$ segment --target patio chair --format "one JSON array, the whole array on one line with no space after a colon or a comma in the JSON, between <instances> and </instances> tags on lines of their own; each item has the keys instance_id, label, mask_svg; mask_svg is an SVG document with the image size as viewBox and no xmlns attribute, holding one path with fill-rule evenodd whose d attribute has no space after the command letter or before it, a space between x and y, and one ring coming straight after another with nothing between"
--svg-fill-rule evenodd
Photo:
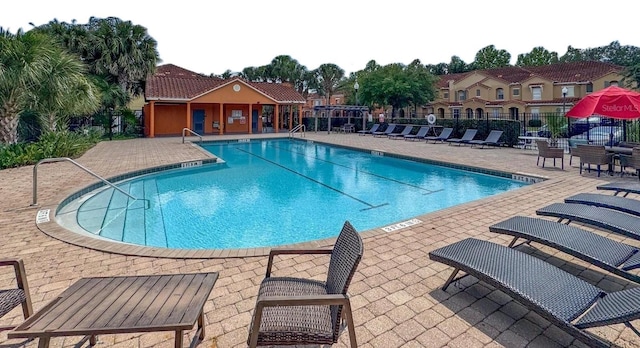
<instances>
[{"instance_id":1,"label":"patio chair","mask_svg":"<svg viewBox=\"0 0 640 348\"><path fill-rule=\"evenodd\" d=\"M624 193L623 197L626 197L629 193L640 194L640 183L632 182L614 182L606 184L600 185L596 187L599 190L609 190L614 191L614 196L616 196L622 192Z\"/></svg>"},{"instance_id":2,"label":"patio chair","mask_svg":"<svg viewBox=\"0 0 640 348\"><path fill-rule=\"evenodd\" d=\"M572 165L572 158L575 157L579 157L577 149L577 145L580 144L582 145L589 144L589 141L586 139L567 139L569 149L570 159L570 163L568 164Z\"/></svg>"},{"instance_id":3,"label":"patio chair","mask_svg":"<svg viewBox=\"0 0 640 348\"><path fill-rule=\"evenodd\" d=\"M545 207L536 210L536 215L554 217L558 218L558 222L564 222L568 224L574 221L581 223L590 225L607 231L622 235L636 240L640 240L640 217L638 217L610 209L580 204L568 203L554 203Z\"/></svg>"},{"instance_id":4,"label":"patio chair","mask_svg":"<svg viewBox=\"0 0 640 348\"><path fill-rule=\"evenodd\" d=\"M354 131L355 127L355 125L354 124L346 123L340 127L340 131L344 133L351 133Z\"/></svg>"},{"instance_id":5,"label":"patio chair","mask_svg":"<svg viewBox=\"0 0 640 348\"><path fill-rule=\"evenodd\" d=\"M474 138L477 133L477 129L466 129L466 130L462 137L460 138L451 138L446 140L449 144L450 145L455 143L459 145L469 143L470 141L474 139Z\"/></svg>"},{"instance_id":6,"label":"patio chair","mask_svg":"<svg viewBox=\"0 0 640 348\"><path fill-rule=\"evenodd\" d=\"M407 141L411 141L422 140L424 139L431 128L431 126L421 126L416 134L410 134L404 135L404 140Z\"/></svg>"},{"instance_id":7,"label":"patio chair","mask_svg":"<svg viewBox=\"0 0 640 348\"><path fill-rule=\"evenodd\" d=\"M373 132L377 132L380 125L379 123L375 123L369 130L362 130L358 131L359 135L366 136L364 135L375 133Z\"/></svg>"},{"instance_id":8,"label":"patio chair","mask_svg":"<svg viewBox=\"0 0 640 348\"><path fill-rule=\"evenodd\" d=\"M640 181L640 147L634 147L631 155L619 155L619 162L621 169L621 176L623 175L626 168L631 168L635 170L635 174Z\"/></svg>"},{"instance_id":9,"label":"patio chair","mask_svg":"<svg viewBox=\"0 0 640 348\"><path fill-rule=\"evenodd\" d=\"M380 131L372 132L372 135L375 137L381 137L386 136L392 133L395 129L396 125L394 124L388 124L387 128L383 131Z\"/></svg>"},{"instance_id":10,"label":"patio chair","mask_svg":"<svg viewBox=\"0 0 640 348\"><path fill-rule=\"evenodd\" d=\"M436 136L427 136L424 138L428 144L429 141L433 141L434 144L438 142L445 142L451 135L453 131L453 128L443 128L440 134Z\"/></svg>"},{"instance_id":11,"label":"patio chair","mask_svg":"<svg viewBox=\"0 0 640 348\"><path fill-rule=\"evenodd\" d=\"M597 166L598 176L599 178L601 171L601 165L608 165L608 171L612 172L612 154L607 152L605 146L599 145L595 145L579 144L575 146L580 158L580 174L582 174L583 167L586 164L589 172L592 164Z\"/></svg>"},{"instance_id":12,"label":"patio chair","mask_svg":"<svg viewBox=\"0 0 640 348\"><path fill-rule=\"evenodd\" d=\"M388 138L391 139L401 139L406 135L410 134L413 129L413 126L408 125L399 133L392 133L388 134Z\"/></svg>"},{"instance_id":13,"label":"patio chair","mask_svg":"<svg viewBox=\"0 0 640 348\"><path fill-rule=\"evenodd\" d=\"M622 323L638 334L637 330L632 326L631 321L640 318L640 287L636 287L609 293L582 279L536 257L508 247L482 240L469 238L429 252L430 259L454 267L453 273L445 283L442 289L446 290L460 270L498 289L588 346L593 347L610 347L612 343L584 329Z\"/></svg>"},{"instance_id":14,"label":"patio chair","mask_svg":"<svg viewBox=\"0 0 640 348\"><path fill-rule=\"evenodd\" d=\"M319 345L336 343L340 332L341 319L344 315L348 329L351 347L357 347L355 332L349 296L347 292L349 285L363 254L363 242L360 236L350 223L346 221L333 249L298 250L294 249L274 249L270 251L265 278L261 283L247 342L250 347L269 345L296 345L315 344ZM331 254L326 281L289 277L272 277L271 272L274 256L283 254L287 255L298 254Z\"/></svg>"},{"instance_id":15,"label":"patio chair","mask_svg":"<svg viewBox=\"0 0 640 348\"><path fill-rule=\"evenodd\" d=\"M640 200L615 196L591 193L580 193L575 195L565 198L565 203L583 204L615 210L640 217Z\"/></svg>"},{"instance_id":16,"label":"patio chair","mask_svg":"<svg viewBox=\"0 0 640 348\"><path fill-rule=\"evenodd\" d=\"M482 149L485 145L488 146L500 146L503 144L499 141L503 133L503 131L499 130L491 130L488 136L483 140L472 140L468 142L473 147L476 145L480 145Z\"/></svg>"},{"instance_id":17,"label":"patio chair","mask_svg":"<svg viewBox=\"0 0 640 348\"><path fill-rule=\"evenodd\" d=\"M0 317L2 317L18 306L22 306L23 315L26 320L29 317L33 314L33 309L28 286L26 274L23 261L20 259L0 259L0 266L13 266L14 270L17 287L9 289L0 289ZM9 330L14 328L14 326L0 326L0 331Z\"/></svg>"},{"instance_id":18,"label":"patio chair","mask_svg":"<svg viewBox=\"0 0 640 348\"><path fill-rule=\"evenodd\" d=\"M633 282L640 283L640 276L629 272L640 267L640 250L636 247L616 241L586 230L556 222L532 217L516 216L488 227L491 232L515 237L510 243L509 247L517 247L516 242L520 239L525 240L527 245L532 241L561 251Z\"/></svg>"},{"instance_id":19,"label":"patio chair","mask_svg":"<svg viewBox=\"0 0 640 348\"><path fill-rule=\"evenodd\" d=\"M554 162L554 168L556 165L556 159L561 159L561 169L564 170L564 150L560 148L551 148L546 140L535 140L538 150L537 165L539 165L539 159L542 158L543 162L542 166L544 169L546 158L552 158Z\"/></svg>"}]
</instances>

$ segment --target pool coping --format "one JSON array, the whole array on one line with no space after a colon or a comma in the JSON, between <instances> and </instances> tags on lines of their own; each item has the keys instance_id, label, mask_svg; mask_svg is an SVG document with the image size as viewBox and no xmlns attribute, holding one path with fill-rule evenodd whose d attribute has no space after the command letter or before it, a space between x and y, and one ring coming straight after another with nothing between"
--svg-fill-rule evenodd
<instances>
[{"instance_id":1,"label":"pool coping","mask_svg":"<svg viewBox=\"0 0 640 348\"><path fill-rule=\"evenodd\" d=\"M320 248L332 246L337 237L275 247L246 248L230 249L173 249L130 244L77 233L60 226L55 219L50 218L52 212L58 212L60 208L75 199L106 185L100 181L79 189L70 189L57 204L44 205L39 208L35 220L37 228L48 236L70 244L94 250L130 256L135 256L180 259L205 259L250 257L267 256L272 249L285 248ZM292 140L316 143L379 155L411 160L424 163L437 165L518 180L533 184L549 179L539 175L516 172L512 173L421 158L414 157L372 149L367 149L311 140L283 137L274 139ZM207 158L151 167L125 173L108 178L111 183L124 180L134 177L168 170L224 162L207 152L203 151ZM421 218L423 216L440 212L441 210L421 215L405 221L398 221L388 225L365 231L359 232L363 238L368 238L383 234L399 231L411 224L422 223ZM254 139L241 138L199 142L195 144L261 141L265 139Z\"/></svg>"}]
</instances>

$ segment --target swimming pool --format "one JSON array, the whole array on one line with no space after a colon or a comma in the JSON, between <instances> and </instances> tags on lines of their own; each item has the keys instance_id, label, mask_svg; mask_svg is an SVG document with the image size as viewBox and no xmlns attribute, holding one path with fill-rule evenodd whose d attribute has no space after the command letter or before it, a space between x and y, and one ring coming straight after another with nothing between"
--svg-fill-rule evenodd
<instances>
[{"instance_id":1,"label":"swimming pool","mask_svg":"<svg viewBox=\"0 0 640 348\"><path fill-rule=\"evenodd\" d=\"M73 220L75 230L115 241L166 248L211 249L270 247L328 238L337 234L345 220L349 220L359 231L367 230L404 220L423 214L521 187L527 183L506 178L450 168L306 141L281 139L238 142L216 142L202 145L204 149L223 159L225 163L198 166L149 174L120 182L118 186L138 199L134 200L111 188L104 188L81 197L59 210L56 218L69 228L67 221Z\"/></svg>"}]
</instances>

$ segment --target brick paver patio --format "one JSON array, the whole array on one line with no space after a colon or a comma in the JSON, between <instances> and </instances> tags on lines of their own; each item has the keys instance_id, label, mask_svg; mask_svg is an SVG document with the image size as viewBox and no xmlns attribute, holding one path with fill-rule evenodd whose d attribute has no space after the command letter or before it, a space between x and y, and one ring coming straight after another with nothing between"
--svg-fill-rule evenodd
<instances>
[{"instance_id":1,"label":"brick paver patio","mask_svg":"<svg viewBox=\"0 0 640 348\"><path fill-rule=\"evenodd\" d=\"M462 281L463 286L451 286L445 293L440 288L452 270L448 267L428 260L428 251L470 236L506 244L510 238L489 233L488 226L514 215L535 215L535 209L579 192L595 192L598 184L616 180L638 180L628 176L624 178L607 176L597 178L595 172L579 175L577 167L570 167L566 155L564 172L547 161L547 168L536 167L536 151L515 149L484 149L392 140L345 134L307 133L306 139L506 171L548 177L546 181L517 190L418 217L423 223L389 233L382 233L379 229L365 232L365 255L350 288L359 347L545 347L584 346L559 329L491 287L470 277ZM119 255L68 244L44 234L34 223L38 207L32 207L32 166L0 171L0 257L24 258L34 307L37 311L80 277L219 271L220 277L205 307L207 336L201 347L244 347L259 284L263 277L267 259L263 256L204 259L178 259ZM77 161L103 177L107 177L154 166L207 158L206 154L196 146L181 143L181 137L102 142ZM94 178L65 162L39 166L38 201L40 205L54 205L73 192L94 182ZM551 249L538 246L536 254L608 291L621 289L635 285ZM98 347L173 347L172 333L99 335ZM320 277L325 274L327 258L305 256L282 259L276 263L274 274ZM640 339L629 329L620 324L590 331L623 347L640 347ZM0 346L35 347L38 343L8 340L4 331L0 336ZM74 347L80 337L52 339L53 347ZM16 309L0 320L4 324L22 322L21 311ZM12 274L3 271L0 275L0 289L9 284ZM348 335L344 332L337 347L348 347ZM607 236L636 246L640 243L613 235ZM274 135L255 135L262 138Z\"/></svg>"}]
</instances>

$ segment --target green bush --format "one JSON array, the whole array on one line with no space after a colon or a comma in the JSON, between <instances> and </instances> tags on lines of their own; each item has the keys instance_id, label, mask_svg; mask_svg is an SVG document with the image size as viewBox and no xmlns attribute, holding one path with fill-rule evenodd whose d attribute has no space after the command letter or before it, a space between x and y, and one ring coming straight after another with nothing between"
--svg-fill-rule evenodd
<instances>
[{"instance_id":1,"label":"green bush","mask_svg":"<svg viewBox=\"0 0 640 348\"><path fill-rule=\"evenodd\" d=\"M60 132L50 132L43 134L37 142L29 143L21 143L9 145L0 145L0 169L29 165L34 164L45 158L68 157L75 158L81 155L100 141L100 136L95 133L91 133L62 131Z\"/></svg>"}]
</instances>

